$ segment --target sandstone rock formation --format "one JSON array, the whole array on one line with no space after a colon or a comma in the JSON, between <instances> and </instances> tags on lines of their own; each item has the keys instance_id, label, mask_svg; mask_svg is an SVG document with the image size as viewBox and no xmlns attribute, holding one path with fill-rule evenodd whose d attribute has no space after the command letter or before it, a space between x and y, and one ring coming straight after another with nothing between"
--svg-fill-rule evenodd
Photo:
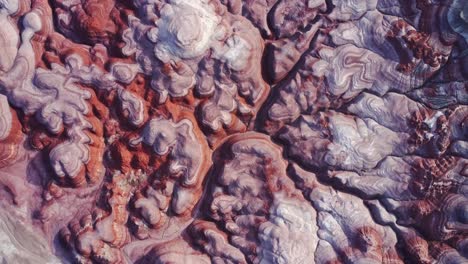
<instances>
[{"instance_id":1,"label":"sandstone rock formation","mask_svg":"<svg viewBox=\"0 0 468 264\"><path fill-rule=\"evenodd\" d=\"M458 0L53 0L0 0L0 263L258 263L262 264L403 263L468 263L468 2Z\"/></svg>"}]
</instances>

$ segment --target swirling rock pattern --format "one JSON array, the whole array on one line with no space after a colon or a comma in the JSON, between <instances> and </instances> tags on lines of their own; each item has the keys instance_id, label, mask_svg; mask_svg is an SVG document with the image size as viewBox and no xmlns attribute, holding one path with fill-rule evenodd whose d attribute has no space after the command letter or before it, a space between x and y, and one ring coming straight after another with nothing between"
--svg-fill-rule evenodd
<instances>
[{"instance_id":1,"label":"swirling rock pattern","mask_svg":"<svg viewBox=\"0 0 468 264\"><path fill-rule=\"evenodd\" d=\"M468 4L461 0L431 1L407 0L53 0L0 0L0 263L276 263L280 264L385 263L468 263Z\"/></svg>"},{"instance_id":2,"label":"swirling rock pattern","mask_svg":"<svg viewBox=\"0 0 468 264\"><path fill-rule=\"evenodd\" d=\"M12 129L12 115L7 99L3 94L0 98L0 104L1 118L0 122L2 129L0 132L0 140L4 140L10 133Z\"/></svg>"}]
</instances>

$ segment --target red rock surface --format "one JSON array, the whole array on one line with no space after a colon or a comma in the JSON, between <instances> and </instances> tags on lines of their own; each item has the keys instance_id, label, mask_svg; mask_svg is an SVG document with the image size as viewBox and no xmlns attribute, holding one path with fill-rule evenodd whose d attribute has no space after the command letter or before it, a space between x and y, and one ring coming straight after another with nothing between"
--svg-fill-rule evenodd
<instances>
[{"instance_id":1,"label":"red rock surface","mask_svg":"<svg viewBox=\"0 0 468 264\"><path fill-rule=\"evenodd\" d=\"M468 4L461 0L418 1L374 0L39 0L0 0L0 246L0 263L230 263L468 263Z\"/></svg>"}]
</instances>

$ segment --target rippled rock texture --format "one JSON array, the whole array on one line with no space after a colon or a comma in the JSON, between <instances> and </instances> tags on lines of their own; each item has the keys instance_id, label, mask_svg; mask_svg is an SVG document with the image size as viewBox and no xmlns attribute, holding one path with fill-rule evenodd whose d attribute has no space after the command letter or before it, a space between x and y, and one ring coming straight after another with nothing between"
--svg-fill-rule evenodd
<instances>
[{"instance_id":1,"label":"rippled rock texture","mask_svg":"<svg viewBox=\"0 0 468 264\"><path fill-rule=\"evenodd\" d=\"M23 0L0 0L0 263L137 263L196 263L325 264L468 263L468 2L459 0Z\"/></svg>"}]
</instances>

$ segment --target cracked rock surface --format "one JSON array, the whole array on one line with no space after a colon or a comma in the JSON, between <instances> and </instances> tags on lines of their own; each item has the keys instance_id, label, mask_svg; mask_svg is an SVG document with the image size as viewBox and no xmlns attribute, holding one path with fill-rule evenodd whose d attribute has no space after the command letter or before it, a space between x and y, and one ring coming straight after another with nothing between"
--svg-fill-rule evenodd
<instances>
[{"instance_id":1,"label":"cracked rock surface","mask_svg":"<svg viewBox=\"0 0 468 264\"><path fill-rule=\"evenodd\" d=\"M468 2L459 0L47 0L0 0L0 263L103 263L107 264L184 263L325 264L468 263Z\"/></svg>"}]
</instances>

